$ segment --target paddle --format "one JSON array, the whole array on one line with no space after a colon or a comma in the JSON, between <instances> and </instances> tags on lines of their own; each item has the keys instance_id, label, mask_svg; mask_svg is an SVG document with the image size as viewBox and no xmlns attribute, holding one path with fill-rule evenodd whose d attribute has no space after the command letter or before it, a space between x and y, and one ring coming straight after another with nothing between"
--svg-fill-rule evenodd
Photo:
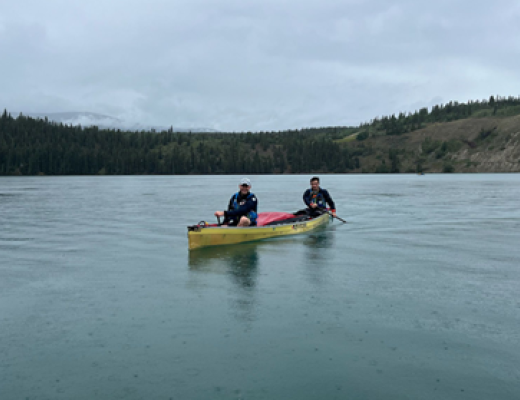
<instances>
[{"instance_id":1,"label":"paddle","mask_svg":"<svg viewBox=\"0 0 520 400\"><path fill-rule=\"evenodd\" d=\"M334 218L338 219L339 220L344 223L346 223L348 222L343 219L337 216L334 216L331 212L327 210L326 212Z\"/></svg>"},{"instance_id":2,"label":"paddle","mask_svg":"<svg viewBox=\"0 0 520 400\"><path fill-rule=\"evenodd\" d=\"M218 226L221 226L222 225L220 220L220 216L217 216L218 224Z\"/></svg>"}]
</instances>

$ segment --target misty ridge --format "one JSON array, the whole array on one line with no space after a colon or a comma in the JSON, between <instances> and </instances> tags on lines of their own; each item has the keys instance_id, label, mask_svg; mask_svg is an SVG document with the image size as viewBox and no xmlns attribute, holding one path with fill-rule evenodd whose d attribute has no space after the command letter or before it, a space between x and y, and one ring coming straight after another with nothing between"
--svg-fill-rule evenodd
<instances>
[{"instance_id":1,"label":"misty ridge","mask_svg":"<svg viewBox=\"0 0 520 400\"><path fill-rule=\"evenodd\" d=\"M218 131L210 128L200 127L181 127L154 125L149 125L138 123L134 123L110 116L102 114L90 112L64 112L46 113L22 112L21 115L39 119L47 119L52 122L75 126L90 127L96 126L101 129L112 129L126 131L140 131L159 132L171 130L176 132L209 133Z\"/></svg>"}]
</instances>

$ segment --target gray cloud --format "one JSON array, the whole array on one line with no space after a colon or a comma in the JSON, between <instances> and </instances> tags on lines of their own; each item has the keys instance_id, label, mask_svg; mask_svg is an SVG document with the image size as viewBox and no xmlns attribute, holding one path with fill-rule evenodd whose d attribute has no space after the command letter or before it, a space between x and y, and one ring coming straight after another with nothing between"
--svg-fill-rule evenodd
<instances>
[{"instance_id":1,"label":"gray cloud","mask_svg":"<svg viewBox=\"0 0 520 400\"><path fill-rule=\"evenodd\" d=\"M146 124L204 127L226 130L275 130L313 126L354 125L380 115L412 110L440 102L487 98L490 94L519 95L520 4L514 0L437 2L399 0L390 3L381 0L363 1L245 1L232 0L213 2L208 0L174 1L38 1L20 0L2 5L0 16L0 107L29 112L87 111L110 115L124 120Z\"/></svg>"}]
</instances>

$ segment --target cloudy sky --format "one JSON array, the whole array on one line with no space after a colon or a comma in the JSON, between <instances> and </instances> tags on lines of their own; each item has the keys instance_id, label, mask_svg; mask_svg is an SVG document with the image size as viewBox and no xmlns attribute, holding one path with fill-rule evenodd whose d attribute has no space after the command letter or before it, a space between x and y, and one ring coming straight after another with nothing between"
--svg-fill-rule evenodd
<instances>
[{"instance_id":1,"label":"cloudy sky","mask_svg":"<svg viewBox=\"0 0 520 400\"><path fill-rule=\"evenodd\" d=\"M376 117L454 100L483 99L493 94L520 96L520 2L516 0L436 0L363 0L103 0L0 0L0 107L17 112L50 112L83 111L105 114L138 123L190 127L204 127L229 131L254 131L323 126L356 125Z\"/></svg>"}]
</instances>

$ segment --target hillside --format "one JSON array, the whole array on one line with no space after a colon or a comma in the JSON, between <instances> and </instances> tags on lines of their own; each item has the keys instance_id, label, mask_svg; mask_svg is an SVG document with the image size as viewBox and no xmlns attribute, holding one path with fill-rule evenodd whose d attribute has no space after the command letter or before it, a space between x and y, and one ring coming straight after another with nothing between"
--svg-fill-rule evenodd
<instances>
[{"instance_id":1,"label":"hillside","mask_svg":"<svg viewBox=\"0 0 520 400\"><path fill-rule=\"evenodd\" d=\"M520 172L520 115L509 117L495 117L469 118L450 122L434 123L424 128L400 135L386 135L372 136L363 141L355 140L348 141L345 145L354 150L363 153L361 160L361 168L355 172L391 172L392 160L397 158L397 166L400 172Z\"/></svg>"}]
</instances>

